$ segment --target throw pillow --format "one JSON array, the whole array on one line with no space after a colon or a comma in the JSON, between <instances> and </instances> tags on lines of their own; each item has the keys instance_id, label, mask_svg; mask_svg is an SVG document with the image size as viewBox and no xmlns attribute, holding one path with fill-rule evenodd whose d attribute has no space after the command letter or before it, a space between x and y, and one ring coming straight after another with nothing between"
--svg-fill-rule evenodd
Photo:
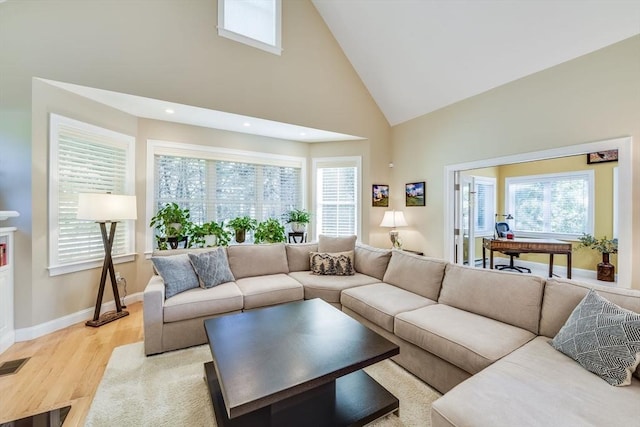
<instances>
[{"instance_id":1,"label":"throw pillow","mask_svg":"<svg viewBox=\"0 0 640 427\"><path fill-rule=\"evenodd\" d=\"M329 253L345 252L350 251L354 251L356 242L357 236L353 235L344 237L335 237L323 235L320 235L318 239L318 252Z\"/></svg>"},{"instance_id":2,"label":"throw pillow","mask_svg":"<svg viewBox=\"0 0 640 427\"><path fill-rule=\"evenodd\" d=\"M632 374L640 362L640 314L622 308L600 296L593 289L588 293L573 311L564 325L550 343L554 348L572 358L586 369L599 376L610 384L616 386L630 385Z\"/></svg>"},{"instance_id":3,"label":"throw pillow","mask_svg":"<svg viewBox=\"0 0 640 427\"><path fill-rule=\"evenodd\" d=\"M165 286L165 300L177 294L187 290L199 287L199 281L187 254L178 254L180 255L152 257L151 260L158 274L163 278Z\"/></svg>"},{"instance_id":4,"label":"throw pillow","mask_svg":"<svg viewBox=\"0 0 640 427\"><path fill-rule=\"evenodd\" d=\"M354 275L355 273L353 266L354 260L354 251L348 251L344 252L331 253L311 252L310 255L310 268L312 273L318 275L332 275L341 276Z\"/></svg>"},{"instance_id":5,"label":"throw pillow","mask_svg":"<svg viewBox=\"0 0 640 427\"><path fill-rule=\"evenodd\" d=\"M199 280L200 287L207 289L223 283L234 281L235 279L229 267L225 249L221 247L207 252L195 254L190 252L188 256Z\"/></svg>"}]
</instances>

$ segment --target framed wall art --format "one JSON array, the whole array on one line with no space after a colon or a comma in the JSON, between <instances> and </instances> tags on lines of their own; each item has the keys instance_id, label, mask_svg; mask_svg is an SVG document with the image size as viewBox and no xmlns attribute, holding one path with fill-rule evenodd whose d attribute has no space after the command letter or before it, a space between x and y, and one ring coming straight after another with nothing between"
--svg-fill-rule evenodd
<instances>
[{"instance_id":1,"label":"framed wall art","mask_svg":"<svg viewBox=\"0 0 640 427\"><path fill-rule=\"evenodd\" d=\"M389 207L389 185L373 184L372 187L372 207Z\"/></svg>"},{"instance_id":2,"label":"framed wall art","mask_svg":"<svg viewBox=\"0 0 640 427\"><path fill-rule=\"evenodd\" d=\"M426 192L426 184L423 180L423 182L407 183L405 186L405 199L407 207L414 206L425 206Z\"/></svg>"},{"instance_id":3,"label":"framed wall art","mask_svg":"<svg viewBox=\"0 0 640 427\"><path fill-rule=\"evenodd\" d=\"M618 161L618 149L610 150L588 153L587 156L587 164L601 163L608 162Z\"/></svg>"}]
</instances>

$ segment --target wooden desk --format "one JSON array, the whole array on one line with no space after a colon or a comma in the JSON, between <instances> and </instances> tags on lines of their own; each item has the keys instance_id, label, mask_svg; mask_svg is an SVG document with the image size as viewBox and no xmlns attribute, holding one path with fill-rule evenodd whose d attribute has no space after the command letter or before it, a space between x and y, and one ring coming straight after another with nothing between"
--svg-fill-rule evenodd
<instances>
[{"instance_id":1,"label":"wooden desk","mask_svg":"<svg viewBox=\"0 0 640 427\"><path fill-rule=\"evenodd\" d=\"M571 243L553 239L537 239L519 238L511 239L501 238L497 239L487 238L483 238L483 268L486 268L486 250L490 250L490 268L493 269L493 251L506 252L531 253L545 253L550 255L549 262L549 277L553 276L553 264L554 254L563 254L567 256L567 278L571 280L571 267L572 247Z\"/></svg>"}]
</instances>

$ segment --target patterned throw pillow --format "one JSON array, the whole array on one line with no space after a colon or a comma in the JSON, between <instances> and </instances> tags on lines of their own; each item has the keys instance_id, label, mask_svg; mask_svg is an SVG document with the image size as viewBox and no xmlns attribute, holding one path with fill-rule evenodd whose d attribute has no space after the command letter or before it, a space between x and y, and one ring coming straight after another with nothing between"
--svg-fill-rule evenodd
<instances>
[{"instance_id":1,"label":"patterned throw pillow","mask_svg":"<svg viewBox=\"0 0 640 427\"><path fill-rule=\"evenodd\" d=\"M563 327L550 343L554 348L572 358L586 369L599 376L610 384L616 386L630 385L632 374L640 362L640 314L622 308L600 296L594 290L590 291L574 310Z\"/></svg>"},{"instance_id":2,"label":"patterned throw pillow","mask_svg":"<svg viewBox=\"0 0 640 427\"><path fill-rule=\"evenodd\" d=\"M199 283L198 278L191 263L187 254L178 254L180 255L151 257L151 260L157 272L163 279L165 286L165 300L177 294L187 290L199 287Z\"/></svg>"},{"instance_id":3,"label":"patterned throw pillow","mask_svg":"<svg viewBox=\"0 0 640 427\"><path fill-rule=\"evenodd\" d=\"M234 281L235 279L230 269L225 249L220 247L211 251L195 254L190 252L188 256L199 279L200 287L207 289L223 283Z\"/></svg>"},{"instance_id":4,"label":"patterned throw pillow","mask_svg":"<svg viewBox=\"0 0 640 427\"><path fill-rule=\"evenodd\" d=\"M345 252L328 253L316 252L310 252L310 268L312 273L318 275L330 275L343 276L354 275L355 273L353 265L354 263L354 251L349 251Z\"/></svg>"}]
</instances>

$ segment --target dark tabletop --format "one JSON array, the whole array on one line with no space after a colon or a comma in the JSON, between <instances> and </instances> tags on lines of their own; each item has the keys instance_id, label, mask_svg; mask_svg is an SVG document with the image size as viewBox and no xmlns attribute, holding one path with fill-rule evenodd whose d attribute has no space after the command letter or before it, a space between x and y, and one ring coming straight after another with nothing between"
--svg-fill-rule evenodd
<instances>
[{"instance_id":1,"label":"dark tabletop","mask_svg":"<svg viewBox=\"0 0 640 427\"><path fill-rule=\"evenodd\" d=\"M397 354L398 347L334 307L320 299L311 299L238 313L206 320L205 325L216 371L228 411L231 416L240 415L330 382L337 378Z\"/></svg>"}]
</instances>

